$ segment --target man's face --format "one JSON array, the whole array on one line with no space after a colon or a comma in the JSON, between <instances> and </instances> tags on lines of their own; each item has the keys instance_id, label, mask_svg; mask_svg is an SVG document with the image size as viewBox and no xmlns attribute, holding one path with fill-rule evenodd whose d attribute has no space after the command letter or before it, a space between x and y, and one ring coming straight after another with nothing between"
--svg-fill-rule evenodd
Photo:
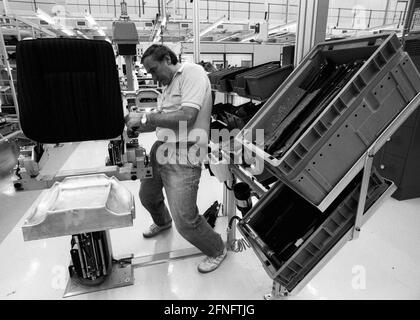
<instances>
[{"instance_id":1,"label":"man's face","mask_svg":"<svg viewBox=\"0 0 420 320\"><path fill-rule=\"evenodd\" d=\"M172 71L170 67L169 68L170 63L170 59L168 58L167 58L162 61L158 61L154 60L152 56L149 56L144 59L143 64L143 65L149 74L150 73L155 81L159 81L162 85L167 85L171 81L172 75Z\"/></svg>"}]
</instances>

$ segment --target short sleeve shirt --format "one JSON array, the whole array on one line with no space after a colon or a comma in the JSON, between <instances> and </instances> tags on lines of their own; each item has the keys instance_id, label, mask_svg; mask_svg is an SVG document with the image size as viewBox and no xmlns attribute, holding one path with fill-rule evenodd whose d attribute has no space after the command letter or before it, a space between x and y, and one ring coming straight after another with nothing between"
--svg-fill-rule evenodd
<instances>
[{"instance_id":1,"label":"short sleeve shirt","mask_svg":"<svg viewBox=\"0 0 420 320\"><path fill-rule=\"evenodd\" d=\"M173 129L157 127L156 132L159 141L178 142L184 141L195 142L202 144L207 144L209 131L212 106L211 86L207 74L203 68L199 65L186 62L182 64L180 69L177 71L169 85L165 88L158 102L163 113L176 111L183 107L195 108L199 111L195 122L193 126L187 129L186 122L180 125L179 129L174 131Z\"/></svg>"}]
</instances>

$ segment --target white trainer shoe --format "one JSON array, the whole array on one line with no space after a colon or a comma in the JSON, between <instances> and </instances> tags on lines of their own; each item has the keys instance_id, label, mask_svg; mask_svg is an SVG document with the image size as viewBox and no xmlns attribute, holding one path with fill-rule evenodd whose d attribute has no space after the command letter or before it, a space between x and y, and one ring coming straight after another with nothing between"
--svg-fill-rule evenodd
<instances>
[{"instance_id":1,"label":"white trainer shoe","mask_svg":"<svg viewBox=\"0 0 420 320\"><path fill-rule=\"evenodd\" d=\"M155 236L165 230L172 227L172 222L170 222L162 226L159 226L154 223L150 226L148 230L143 233L143 236L146 238L150 238Z\"/></svg>"},{"instance_id":2,"label":"white trainer shoe","mask_svg":"<svg viewBox=\"0 0 420 320\"><path fill-rule=\"evenodd\" d=\"M220 255L216 257L211 257L207 256L198 266L198 271L201 273L208 273L213 271L218 268L227 255L227 250L228 249L224 248L223 253Z\"/></svg>"}]
</instances>

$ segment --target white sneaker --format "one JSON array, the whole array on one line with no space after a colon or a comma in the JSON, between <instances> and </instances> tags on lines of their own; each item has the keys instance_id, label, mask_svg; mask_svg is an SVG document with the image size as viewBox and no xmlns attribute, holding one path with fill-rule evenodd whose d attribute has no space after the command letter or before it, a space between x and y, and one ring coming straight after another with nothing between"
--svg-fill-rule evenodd
<instances>
[{"instance_id":1,"label":"white sneaker","mask_svg":"<svg viewBox=\"0 0 420 320\"><path fill-rule=\"evenodd\" d=\"M159 226L154 223L150 226L148 230L143 233L143 237L148 238L154 237L155 236L163 231L172 227L172 221L162 226Z\"/></svg>"},{"instance_id":2,"label":"white sneaker","mask_svg":"<svg viewBox=\"0 0 420 320\"><path fill-rule=\"evenodd\" d=\"M211 272L218 268L227 255L227 251L225 247L221 255L220 255L216 257L211 257L207 256L198 266L198 271L201 273L206 273Z\"/></svg>"}]
</instances>

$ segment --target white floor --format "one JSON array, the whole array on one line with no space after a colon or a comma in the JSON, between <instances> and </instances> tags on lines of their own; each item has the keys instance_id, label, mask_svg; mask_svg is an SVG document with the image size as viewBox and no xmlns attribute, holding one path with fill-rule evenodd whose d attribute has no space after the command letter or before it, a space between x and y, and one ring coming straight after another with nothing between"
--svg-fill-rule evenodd
<instances>
[{"instance_id":1,"label":"white floor","mask_svg":"<svg viewBox=\"0 0 420 320\"><path fill-rule=\"evenodd\" d=\"M349 242L312 280L302 291L289 299L420 299L420 199L400 202L390 198L364 226L359 239ZM263 299L264 294L271 292L272 283L252 249L237 253L230 252L220 268L209 274L199 274L196 268L202 256L187 258L134 269L135 285L76 296L65 299L205 299L238 300ZM69 236L29 242L24 242L21 229L28 209L42 191L25 191L16 193L10 186L4 185L0 188L0 299L62 299L68 277L67 268L69 261ZM192 247L180 237L174 228L155 238L144 240L140 232L147 227L151 220L137 198L139 181L123 181L124 185L136 196L136 217L133 227L111 230L111 239L115 257L131 253L138 257ZM206 171L203 171L198 200L199 209L202 213L216 200L222 201L222 185ZM226 218L220 217L215 228L226 239Z\"/></svg>"}]
</instances>

